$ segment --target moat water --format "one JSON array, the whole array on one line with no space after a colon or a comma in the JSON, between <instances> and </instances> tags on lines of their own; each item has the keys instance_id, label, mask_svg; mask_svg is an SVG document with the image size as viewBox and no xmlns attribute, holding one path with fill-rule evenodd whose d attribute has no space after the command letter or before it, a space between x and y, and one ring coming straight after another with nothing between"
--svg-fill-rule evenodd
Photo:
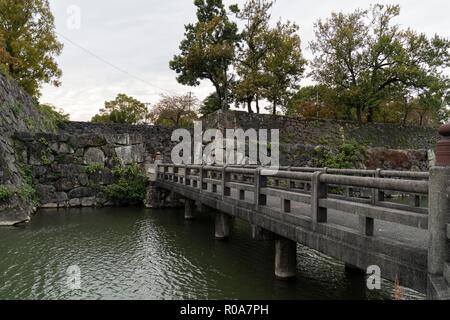
<instances>
[{"instance_id":1,"label":"moat water","mask_svg":"<svg viewBox=\"0 0 450 320\"><path fill-rule=\"evenodd\" d=\"M237 219L233 222L231 239L227 242L214 241L214 216L208 213L198 214L196 221L184 221L183 210L153 210L137 208L100 209L40 210L30 223L20 228L0 228L0 299L291 299L389 299L393 297L394 285L384 280L380 291L367 290L365 275L351 275L345 272L343 264L303 247L298 248L298 276L296 282L279 282L274 277L274 242L260 242L252 240L249 224ZM425 296L407 289L402 289L402 297L406 299L421 299ZM80 270L79 278L67 270Z\"/></svg>"}]
</instances>

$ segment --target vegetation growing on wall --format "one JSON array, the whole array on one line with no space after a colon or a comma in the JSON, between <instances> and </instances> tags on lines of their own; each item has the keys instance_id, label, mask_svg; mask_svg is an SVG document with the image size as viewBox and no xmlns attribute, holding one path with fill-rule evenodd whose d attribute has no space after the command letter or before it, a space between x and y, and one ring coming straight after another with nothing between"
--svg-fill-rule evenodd
<instances>
[{"instance_id":1,"label":"vegetation growing on wall","mask_svg":"<svg viewBox=\"0 0 450 320\"><path fill-rule=\"evenodd\" d=\"M11 186L1 185L0 186L0 203L6 202L7 201L14 195L14 191L12 187Z\"/></svg>"},{"instance_id":2,"label":"vegetation growing on wall","mask_svg":"<svg viewBox=\"0 0 450 320\"><path fill-rule=\"evenodd\" d=\"M364 156L365 156L366 148L355 142L346 142L339 146L338 150L336 151L326 149L321 146L316 147L314 151L312 157L314 167L328 168L345 169L354 168L356 163L363 160Z\"/></svg>"},{"instance_id":3,"label":"vegetation growing on wall","mask_svg":"<svg viewBox=\"0 0 450 320\"><path fill-rule=\"evenodd\" d=\"M56 128L59 124L70 121L70 116L62 111L63 110L57 110L55 106L47 104L39 104L37 108L44 122L44 126L48 128Z\"/></svg>"},{"instance_id":4,"label":"vegetation growing on wall","mask_svg":"<svg viewBox=\"0 0 450 320\"><path fill-rule=\"evenodd\" d=\"M103 190L106 196L110 201L124 205L135 204L139 204L143 202L146 195L148 183L148 179L143 175L141 170L138 165L134 164L126 167L118 167L112 170L112 172L116 179L116 183L106 186Z\"/></svg>"}]
</instances>

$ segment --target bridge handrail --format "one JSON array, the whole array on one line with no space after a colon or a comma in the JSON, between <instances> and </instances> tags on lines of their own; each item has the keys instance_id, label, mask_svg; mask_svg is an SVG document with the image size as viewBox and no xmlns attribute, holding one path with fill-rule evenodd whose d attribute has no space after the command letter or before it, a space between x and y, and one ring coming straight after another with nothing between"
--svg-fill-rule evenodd
<instances>
[{"instance_id":1,"label":"bridge handrail","mask_svg":"<svg viewBox=\"0 0 450 320\"><path fill-rule=\"evenodd\" d=\"M295 167L281 166L278 171L304 172L308 173L321 172L325 172L331 174L346 175L382 177L387 178L407 178L428 180L430 176L429 172L421 171L410 171L388 170L384 170L346 169L323 168L303 167ZM255 165L227 165L227 171L235 173L231 170L240 169L248 170L248 174L252 174L252 171L263 167ZM200 169L202 165L178 165L163 163L158 166L165 167L170 167L194 169ZM212 165L210 166L202 166L206 170L220 172L224 166L218 166Z\"/></svg>"}]
</instances>

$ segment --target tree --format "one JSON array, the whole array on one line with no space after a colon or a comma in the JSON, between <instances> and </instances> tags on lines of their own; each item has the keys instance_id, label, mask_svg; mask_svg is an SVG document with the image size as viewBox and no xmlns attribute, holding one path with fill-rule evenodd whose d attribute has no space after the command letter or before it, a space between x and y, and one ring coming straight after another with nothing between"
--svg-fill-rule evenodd
<instances>
[{"instance_id":1,"label":"tree","mask_svg":"<svg viewBox=\"0 0 450 320\"><path fill-rule=\"evenodd\" d=\"M259 99L263 94L262 89L264 86L264 77L262 67L263 61L266 54L272 47L272 42L268 41L269 23L271 16L269 12L273 5L273 0L248 0L241 11L237 5L232 7L232 11L236 14L237 18L245 22L245 27L241 34L242 43L239 47L235 66L237 73L240 78L237 82L234 90L237 101L246 104L249 113L253 112L252 107L252 102L256 101L256 110L259 114Z\"/></svg>"},{"instance_id":2,"label":"tree","mask_svg":"<svg viewBox=\"0 0 450 320\"><path fill-rule=\"evenodd\" d=\"M8 59L0 61L6 68L11 76L16 79L21 86L32 96L36 98L40 96L40 85L47 83L57 86L61 85L59 81L62 74L55 59L62 51L63 45L58 41L55 33L54 18L50 10L48 0L33 0L27 1L5 0L0 0L0 34L2 34L4 41L4 49L12 59Z\"/></svg>"},{"instance_id":3,"label":"tree","mask_svg":"<svg viewBox=\"0 0 450 320\"><path fill-rule=\"evenodd\" d=\"M15 59L7 52L6 47L4 36L0 32L0 71L4 73L5 75L8 71L8 66L11 65L11 66L17 64L17 59Z\"/></svg>"},{"instance_id":4,"label":"tree","mask_svg":"<svg viewBox=\"0 0 450 320\"><path fill-rule=\"evenodd\" d=\"M265 55L263 62L264 77L265 77L264 97L272 104L272 112L275 116L278 105L286 108L289 100L292 96L294 91L298 89L301 78L305 70L306 61L303 57L301 47L301 40L297 33L299 29L297 25L290 22L284 23L278 22L276 27L269 31L267 39L272 44L272 48Z\"/></svg>"},{"instance_id":5,"label":"tree","mask_svg":"<svg viewBox=\"0 0 450 320\"><path fill-rule=\"evenodd\" d=\"M105 107L102 109L100 109L100 113L96 115L92 118L91 122L98 123L117 123L136 124L141 123L145 121L148 115L148 110L144 103L141 102L132 97L128 96L124 94L118 94L114 101L105 102Z\"/></svg>"},{"instance_id":6,"label":"tree","mask_svg":"<svg viewBox=\"0 0 450 320\"><path fill-rule=\"evenodd\" d=\"M175 95L173 96L163 95L161 100L155 105L148 118L151 122L155 124L173 128L187 128L192 126L194 121L198 119L197 113L198 105L198 99L188 94L183 96Z\"/></svg>"},{"instance_id":7,"label":"tree","mask_svg":"<svg viewBox=\"0 0 450 320\"><path fill-rule=\"evenodd\" d=\"M181 42L180 47L181 53L175 56L170 63L170 68L175 71L178 75L177 79L179 83L191 86L198 86L201 80L210 80L216 89L216 93L223 110L228 109L227 96L232 78L229 72L229 69L233 62L235 57L236 44L239 39L237 32L237 25L229 20L226 10L221 0L195 0L194 3L197 8L197 22L194 24L189 24L185 26L185 39Z\"/></svg>"},{"instance_id":8,"label":"tree","mask_svg":"<svg viewBox=\"0 0 450 320\"><path fill-rule=\"evenodd\" d=\"M207 115L215 112L222 109L222 106L219 98L218 97L216 92L212 92L205 100L204 99L199 109L199 113L203 115ZM228 99L228 104L232 103L233 97L233 95L230 91L227 95Z\"/></svg>"},{"instance_id":9,"label":"tree","mask_svg":"<svg viewBox=\"0 0 450 320\"><path fill-rule=\"evenodd\" d=\"M338 93L328 87L321 85L317 85L313 86L307 86L303 87L294 94L288 103L286 113L287 116L295 116L305 118L346 119L349 118L348 110L339 105Z\"/></svg>"},{"instance_id":10,"label":"tree","mask_svg":"<svg viewBox=\"0 0 450 320\"><path fill-rule=\"evenodd\" d=\"M311 42L310 46L315 57L312 64L314 79L321 84L328 86L338 91L343 104L355 110L358 121L363 122L363 112L367 112L367 121L372 122L379 107L393 96L400 96L412 91L426 90L437 83L444 84L445 78L442 73L443 68L449 67L450 57L450 42L436 35L433 39L429 39L423 34L419 34L411 30L401 30L399 26L391 23L400 13L400 7L396 5L373 5L370 10L357 10L351 14L333 13L331 17L325 21L319 20L315 25L315 41Z\"/></svg>"}]
</instances>

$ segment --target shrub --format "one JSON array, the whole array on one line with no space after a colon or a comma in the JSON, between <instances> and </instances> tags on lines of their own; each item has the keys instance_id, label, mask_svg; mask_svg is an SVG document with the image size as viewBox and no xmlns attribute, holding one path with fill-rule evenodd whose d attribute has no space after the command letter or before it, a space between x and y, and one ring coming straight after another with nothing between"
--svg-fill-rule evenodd
<instances>
[{"instance_id":1,"label":"shrub","mask_svg":"<svg viewBox=\"0 0 450 320\"><path fill-rule=\"evenodd\" d=\"M122 204L133 204L142 203L144 200L147 192L148 180L141 172L140 168L136 165L132 165L127 167L119 167L112 170L112 172L116 179L116 183L110 185L104 188L104 192L107 198L111 201Z\"/></svg>"},{"instance_id":2,"label":"shrub","mask_svg":"<svg viewBox=\"0 0 450 320\"><path fill-rule=\"evenodd\" d=\"M12 187L3 185L0 185L0 202L4 202L7 201L14 195L14 191Z\"/></svg>"},{"instance_id":3,"label":"shrub","mask_svg":"<svg viewBox=\"0 0 450 320\"><path fill-rule=\"evenodd\" d=\"M314 152L313 159L314 166L320 167L324 167L340 169L348 169L354 167L356 162L360 161L364 158L365 152L365 148L355 142L348 143L344 143L338 148L337 152L335 152L318 147Z\"/></svg>"},{"instance_id":4,"label":"shrub","mask_svg":"<svg viewBox=\"0 0 450 320\"><path fill-rule=\"evenodd\" d=\"M86 167L86 173L89 174L94 174L101 171L104 167L104 166L98 163L93 163L95 164L91 164Z\"/></svg>"}]
</instances>

